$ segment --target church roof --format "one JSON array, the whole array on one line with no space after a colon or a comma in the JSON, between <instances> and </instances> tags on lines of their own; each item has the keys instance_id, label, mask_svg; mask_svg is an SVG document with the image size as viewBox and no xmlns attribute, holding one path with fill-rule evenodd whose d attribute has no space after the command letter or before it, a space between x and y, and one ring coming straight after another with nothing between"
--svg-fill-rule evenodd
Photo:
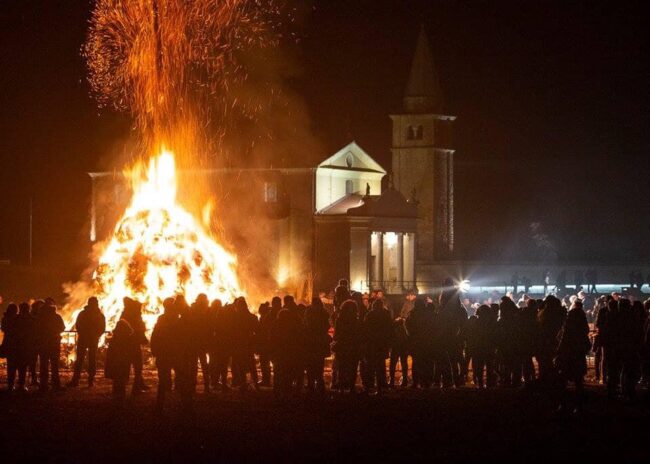
<instances>
[{"instance_id":1,"label":"church roof","mask_svg":"<svg viewBox=\"0 0 650 464\"><path fill-rule=\"evenodd\" d=\"M401 193L392 187L388 187L378 196L363 197L361 206L350 208L347 212L347 216L361 216L376 217L399 218L417 218L417 206L413 203L409 202Z\"/></svg>"},{"instance_id":2,"label":"church roof","mask_svg":"<svg viewBox=\"0 0 650 464\"><path fill-rule=\"evenodd\" d=\"M352 194L348 194L330 205L317 212L318 215L326 215L330 216L335 215L342 216L388 218L417 218L417 206L406 200L404 196L398 191L391 187L383 191L381 195L374 195L366 196L356 193Z\"/></svg>"},{"instance_id":3,"label":"church roof","mask_svg":"<svg viewBox=\"0 0 650 464\"><path fill-rule=\"evenodd\" d=\"M437 76L433 62L428 40L423 25L420 30L417 44L404 97L404 105L406 110L410 111L425 112L436 112L441 110L442 100Z\"/></svg>"},{"instance_id":4,"label":"church roof","mask_svg":"<svg viewBox=\"0 0 650 464\"><path fill-rule=\"evenodd\" d=\"M362 194L352 193L354 194L348 194L317 212L317 214L322 215L343 215L347 214L348 210L363 205L363 200L364 198Z\"/></svg>"},{"instance_id":5,"label":"church roof","mask_svg":"<svg viewBox=\"0 0 650 464\"><path fill-rule=\"evenodd\" d=\"M364 150L354 141L353 141L322 162L318 166L319 169L338 169L355 170L385 174L386 172L379 163L378 163Z\"/></svg>"}]
</instances>

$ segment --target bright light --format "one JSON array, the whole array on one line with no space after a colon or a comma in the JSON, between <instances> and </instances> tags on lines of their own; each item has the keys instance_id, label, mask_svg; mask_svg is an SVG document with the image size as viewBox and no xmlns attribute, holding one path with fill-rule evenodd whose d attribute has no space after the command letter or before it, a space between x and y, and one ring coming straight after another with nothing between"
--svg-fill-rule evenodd
<instances>
[{"instance_id":1,"label":"bright light","mask_svg":"<svg viewBox=\"0 0 650 464\"><path fill-rule=\"evenodd\" d=\"M124 296L143 302L143 317L146 327L150 331L161 311L163 298L183 294L188 302L193 302L200 293L205 293L212 300L219 297L225 303L243 294L237 278L235 257L226 251L201 225L191 214L176 202L176 176L174 154L163 149L160 155L152 158L148 165L140 164L129 174L134 187L131 203L117 224L110 240L100 259L94 275L95 292L106 315L109 329L113 329L121 314Z\"/></svg>"},{"instance_id":2,"label":"bright light","mask_svg":"<svg viewBox=\"0 0 650 464\"><path fill-rule=\"evenodd\" d=\"M457 287L460 291L464 293L469 292L470 288L471 290L471 285L469 280L465 279L465 280L460 281L457 286Z\"/></svg>"},{"instance_id":3,"label":"bright light","mask_svg":"<svg viewBox=\"0 0 650 464\"><path fill-rule=\"evenodd\" d=\"M397 234L393 232L388 232L384 234L384 238L386 245L390 248L394 247L397 243L398 239Z\"/></svg>"},{"instance_id":4,"label":"bright light","mask_svg":"<svg viewBox=\"0 0 650 464\"><path fill-rule=\"evenodd\" d=\"M276 280L278 284L280 287L284 287L289 277L289 272L286 266L280 266L278 271Z\"/></svg>"}]
</instances>

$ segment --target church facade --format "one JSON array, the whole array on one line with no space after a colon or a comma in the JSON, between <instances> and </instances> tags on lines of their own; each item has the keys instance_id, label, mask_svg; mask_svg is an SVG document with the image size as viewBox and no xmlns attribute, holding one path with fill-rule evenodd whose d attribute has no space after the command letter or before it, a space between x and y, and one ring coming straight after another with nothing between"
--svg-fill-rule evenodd
<instances>
[{"instance_id":1,"label":"church facade","mask_svg":"<svg viewBox=\"0 0 650 464\"><path fill-rule=\"evenodd\" d=\"M380 288L391 294L400 294L407 289L417 287L425 291L433 280L432 270L438 262L451 258L454 246L453 199L453 149L451 145L451 126L456 117L442 113L442 99L426 35L421 29L400 113L392 114L392 162L389 173L355 142L350 143L317 165L312 167L252 168L242 167L204 170L181 174L186 182L197 175L207 178L216 198L233 198L237 200L218 203L217 215L223 219L226 241L238 257L240 272L263 290L289 291L302 297L333 288L341 277L348 279L352 288L362 291ZM111 173L91 172L92 187L90 240L94 241L106 237L126 201L124 179Z\"/></svg>"}]
</instances>

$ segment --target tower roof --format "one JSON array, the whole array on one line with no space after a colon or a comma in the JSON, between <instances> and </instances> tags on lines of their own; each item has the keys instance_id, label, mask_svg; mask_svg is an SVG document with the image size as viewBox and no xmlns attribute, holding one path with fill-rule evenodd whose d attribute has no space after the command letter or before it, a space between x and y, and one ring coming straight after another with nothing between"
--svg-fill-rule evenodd
<instances>
[{"instance_id":1,"label":"tower roof","mask_svg":"<svg viewBox=\"0 0 650 464\"><path fill-rule=\"evenodd\" d=\"M404 107L407 112L437 112L441 110L442 104L442 99L436 72L433 62L430 48L424 26L421 26L417 44L404 97Z\"/></svg>"}]
</instances>

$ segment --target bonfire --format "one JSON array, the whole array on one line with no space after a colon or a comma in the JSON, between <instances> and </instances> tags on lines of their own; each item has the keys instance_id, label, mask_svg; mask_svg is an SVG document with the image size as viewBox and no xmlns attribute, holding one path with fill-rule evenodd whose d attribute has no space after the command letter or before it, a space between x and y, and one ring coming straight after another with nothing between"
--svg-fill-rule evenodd
<instances>
[{"instance_id":1,"label":"bonfire","mask_svg":"<svg viewBox=\"0 0 650 464\"><path fill-rule=\"evenodd\" d=\"M242 294L236 274L236 259L221 246L190 213L176 202L176 175L174 154L164 149L159 155L151 159L147 167L139 164L128 173L132 184L133 194L130 204L117 224L93 276L100 304L107 317L108 326L112 328L120 317L123 298L129 297L143 303L143 315L147 329L151 329L162 307L162 299L182 293L190 303L203 292L211 299L230 301Z\"/></svg>"}]
</instances>

